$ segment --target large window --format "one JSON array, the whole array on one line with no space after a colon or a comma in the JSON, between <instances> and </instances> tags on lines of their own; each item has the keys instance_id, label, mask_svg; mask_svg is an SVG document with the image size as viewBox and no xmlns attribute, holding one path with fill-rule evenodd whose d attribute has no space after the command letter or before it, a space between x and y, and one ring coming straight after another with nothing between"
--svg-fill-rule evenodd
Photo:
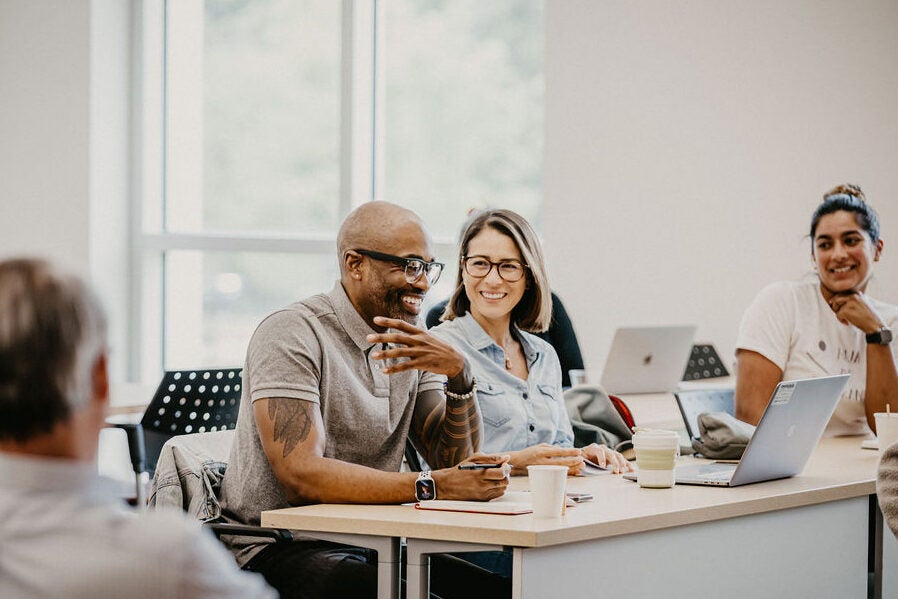
<instances>
[{"instance_id":1,"label":"large window","mask_svg":"<svg viewBox=\"0 0 898 599\"><path fill-rule=\"evenodd\" d=\"M454 263L454 239L469 209L496 205L518 210L539 227L543 146L543 6L539 0L391 0L356 2L349 0L176 0L143 8L140 95L141 178L135 313L142 324L132 374L154 380L160 369L240 365L253 328L268 311L330 288L338 276L334 239L341 220L354 207L372 199L387 199L415 209L430 226L441 260ZM449 268L430 299L447 296L454 283L454 268Z\"/></svg>"}]
</instances>

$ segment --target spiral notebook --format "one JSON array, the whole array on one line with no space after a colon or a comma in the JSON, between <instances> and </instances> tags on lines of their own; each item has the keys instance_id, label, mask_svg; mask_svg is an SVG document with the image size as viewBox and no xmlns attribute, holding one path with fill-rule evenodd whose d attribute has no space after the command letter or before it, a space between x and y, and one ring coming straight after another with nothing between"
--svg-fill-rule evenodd
<instances>
[{"instance_id":1,"label":"spiral notebook","mask_svg":"<svg viewBox=\"0 0 898 599\"><path fill-rule=\"evenodd\" d=\"M507 493L501 497L486 502L476 501L448 500L434 500L415 503L414 508L424 510L448 511L502 515L515 515L531 513L533 511L530 491L514 491ZM568 496L566 500L566 507L573 507L577 505L577 501Z\"/></svg>"},{"instance_id":2,"label":"spiral notebook","mask_svg":"<svg viewBox=\"0 0 898 599\"><path fill-rule=\"evenodd\" d=\"M449 511L476 513L514 515L532 513L532 503L529 491L506 492L502 497L487 501L442 500L438 499L414 504L416 509L426 510Z\"/></svg>"}]
</instances>

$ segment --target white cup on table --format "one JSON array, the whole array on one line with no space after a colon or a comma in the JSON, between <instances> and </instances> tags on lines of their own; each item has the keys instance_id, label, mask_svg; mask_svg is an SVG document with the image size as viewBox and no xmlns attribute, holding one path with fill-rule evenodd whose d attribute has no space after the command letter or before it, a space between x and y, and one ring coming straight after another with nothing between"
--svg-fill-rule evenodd
<instances>
[{"instance_id":1,"label":"white cup on table","mask_svg":"<svg viewBox=\"0 0 898 599\"><path fill-rule=\"evenodd\" d=\"M673 487L675 483L675 461L679 451L680 438L678 433L674 431L649 429L647 430L638 430L633 436L633 445L636 455L637 469L637 481L640 487L653 488L666 488Z\"/></svg>"},{"instance_id":2,"label":"white cup on table","mask_svg":"<svg viewBox=\"0 0 898 599\"><path fill-rule=\"evenodd\" d=\"M531 465L527 466L530 489L533 507L533 515L537 518L557 518L562 516L565 503L565 492L568 467L559 465Z\"/></svg>"},{"instance_id":3,"label":"white cup on table","mask_svg":"<svg viewBox=\"0 0 898 599\"><path fill-rule=\"evenodd\" d=\"M874 413L876 428L878 449L881 454L892 444L898 441L898 413Z\"/></svg>"},{"instance_id":4,"label":"white cup on table","mask_svg":"<svg viewBox=\"0 0 898 599\"><path fill-rule=\"evenodd\" d=\"M601 373L591 369L570 369L568 372L570 383L572 387L579 385L598 385L601 377Z\"/></svg>"}]
</instances>

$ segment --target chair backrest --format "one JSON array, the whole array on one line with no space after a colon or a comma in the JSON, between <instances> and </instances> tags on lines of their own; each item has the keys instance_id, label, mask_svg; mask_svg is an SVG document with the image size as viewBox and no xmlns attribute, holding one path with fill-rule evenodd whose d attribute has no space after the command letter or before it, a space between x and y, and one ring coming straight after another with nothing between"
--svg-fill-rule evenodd
<instances>
[{"instance_id":1,"label":"chair backrest","mask_svg":"<svg viewBox=\"0 0 898 599\"><path fill-rule=\"evenodd\" d=\"M583 447L593 443L604 444L623 453L629 460L631 455L632 423L632 415L624 403L617 396L613 399L601 386L584 384L569 388L564 393L565 406L574 432L574 447Z\"/></svg>"},{"instance_id":2,"label":"chair backrest","mask_svg":"<svg viewBox=\"0 0 898 599\"><path fill-rule=\"evenodd\" d=\"M187 434L231 430L235 428L239 411L242 382L242 368L220 369L166 371L141 421L146 449L146 466L149 472L153 472L160 452L164 443L173 436Z\"/></svg>"},{"instance_id":3,"label":"chair backrest","mask_svg":"<svg viewBox=\"0 0 898 599\"><path fill-rule=\"evenodd\" d=\"M411 441L407 439L404 453L406 466L409 471L418 472L422 471L422 460L420 456Z\"/></svg>"},{"instance_id":4,"label":"chair backrest","mask_svg":"<svg viewBox=\"0 0 898 599\"><path fill-rule=\"evenodd\" d=\"M729 376L729 372L712 344L694 344L689 359L681 380L686 381Z\"/></svg>"},{"instance_id":5,"label":"chair backrest","mask_svg":"<svg viewBox=\"0 0 898 599\"><path fill-rule=\"evenodd\" d=\"M217 497L235 435L232 429L213 432L195 433L171 437L163 445L151 486L149 504L151 508L175 508L182 509L195 518L206 521L216 519L222 514Z\"/></svg>"}]
</instances>

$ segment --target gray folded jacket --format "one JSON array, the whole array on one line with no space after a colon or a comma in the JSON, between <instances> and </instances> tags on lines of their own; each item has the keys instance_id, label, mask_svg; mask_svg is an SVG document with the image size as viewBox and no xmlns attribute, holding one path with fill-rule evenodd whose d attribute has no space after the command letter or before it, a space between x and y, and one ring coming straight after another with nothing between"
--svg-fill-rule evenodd
<instances>
[{"instance_id":1,"label":"gray folded jacket","mask_svg":"<svg viewBox=\"0 0 898 599\"><path fill-rule=\"evenodd\" d=\"M700 437L692 440L693 449L708 459L740 459L755 430L755 426L737 419L731 414L724 412L706 412L698 415L698 421Z\"/></svg>"}]
</instances>

